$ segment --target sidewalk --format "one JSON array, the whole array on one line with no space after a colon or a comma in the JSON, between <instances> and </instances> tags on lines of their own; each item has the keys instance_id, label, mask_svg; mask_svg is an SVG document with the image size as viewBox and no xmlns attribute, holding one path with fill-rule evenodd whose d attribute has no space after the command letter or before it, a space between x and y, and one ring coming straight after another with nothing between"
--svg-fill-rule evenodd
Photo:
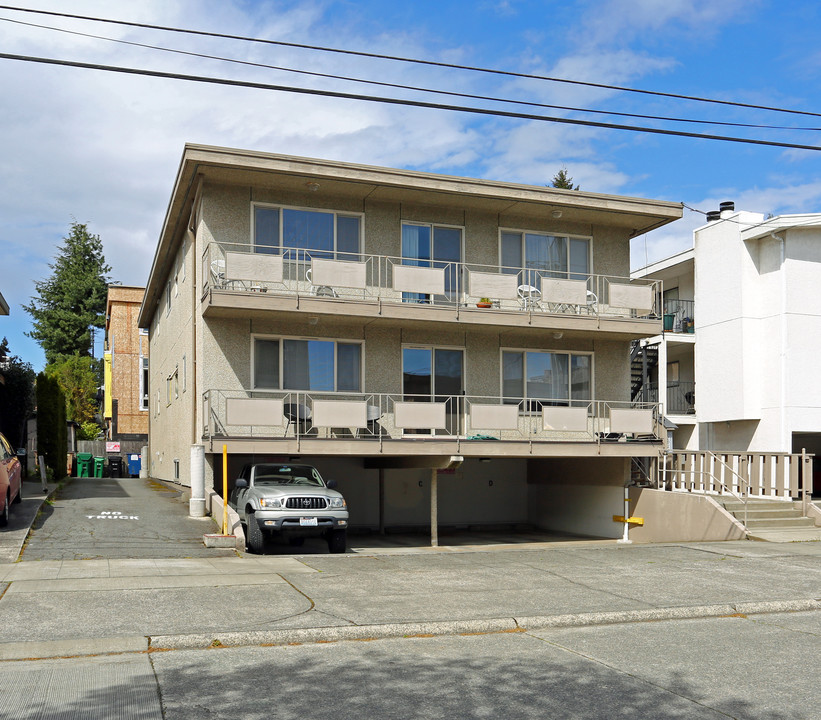
<instances>
[{"instance_id":1,"label":"sidewalk","mask_svg":"<svg viewBox=\"0 0 821 720\"><path fill-rule=\"evenodd\" d=\"M0 660L70 656L177 648L310 642L415 635L493 632L561 626L821 609L821 543L770 544L749 542L661 545L624 545L580 541L511 548L392 549L361 548L344 555L222 557L210 559L42 561L0 565Z\"/></svg>"}]
</instances>

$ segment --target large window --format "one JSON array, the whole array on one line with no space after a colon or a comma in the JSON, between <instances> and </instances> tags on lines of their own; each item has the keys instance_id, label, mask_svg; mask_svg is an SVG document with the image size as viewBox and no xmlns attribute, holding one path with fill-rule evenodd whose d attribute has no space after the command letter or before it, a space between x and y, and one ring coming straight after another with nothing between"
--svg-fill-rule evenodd
<instances>
[{"instance_id":1,"label":"large window","mask_svg":"<svg viewBox=\"0 0 821 720\"><path fill-rule=\"evenodd\" d=\"M502 352L502 392L506 403L516 403L523 399L538 401L528 406L538 408L541 404L560 405L586 405L592 398L592 355L541 351L515 350Z\"/></svg>"},{"instance_id":2,"label":"large window","mask_svg":"<svg viewBox=\"0 0 821 720\"><path fill-rule=\"evenodd\" d=\"M405 347L402 351L403 395L405 401L414 402L437 402L446 404L446 428L435 430L421 430L405 431L409 434L442 434L453 435L459 433L460 402L464 387L463 369L464 365L464 351L460 349L425 347Z\"/></svg>"},{"instance_id":3,"label":"large window","mask_svg":"<svg viewBox=\"0 0 821 720\"><path fill-rule=\"evenodd\" d=\"M520 273L521 282L540 288L539 278L543 276L586 280L590 272L590 246L589 239L518 231L502 231L500 253L501 263L505 273Z\"/></svg>"},{"instance_id":4,"label":"large window","mask_svg":"<svg viewBox=\"0 0 821 720\"><path fill-rule=\"evenodd\" d=\"M149 404L149 359L146 357L141 357L140 360L141 365L140 382L140 411L147 411Z\"/></svg>"},{"instance_id":5,"label":"large window","mask_svg":"<svg viewBox=\"0 0 821 720\"><path fill-rule=\"evenodd\" d=\"M332 212L254 205L254 250L259 253L284 254L288 259L304 261L309 257L332 258L343 260L358 260L360 251L361 219L360 215L349 215Z\"/></svg>"},{"instance_id":6,"label":"large window","mask_svg":"<svg viewBox=\"0 0 821 720\"><path fill-rule=\"evenodd\" d=\"M415 266L441 268L445 268L445 297L437 300L454 301L458 299L459 287L459 263L462 259L462 232L460 228L454 227L404 222L402 226L402 264ZM420 293L403 293L403 300L411 302L430 302L430 296Z\"/></svg>"},{"instance_id":7,"label":"large window","mask_svg":"<svg viewBox=\"0 0 821 720\"><path fill-rule=\"evenodd\" d=\"M361 392L362 344L350 343L326 340L254 338L253 379L255 389L269 389L352 392Z\"/></svg>"}]
</instances>

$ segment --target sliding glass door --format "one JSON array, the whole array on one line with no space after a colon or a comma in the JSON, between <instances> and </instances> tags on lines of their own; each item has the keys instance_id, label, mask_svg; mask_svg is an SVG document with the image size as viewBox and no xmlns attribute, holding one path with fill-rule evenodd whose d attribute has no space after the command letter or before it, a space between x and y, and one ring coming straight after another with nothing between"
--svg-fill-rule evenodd
<instances>
[{"instance_id":1,"label":"sliding glass door","mask_svg":"<svg viewBox=\"0 0 821 720\"><path fill-rule=\"evenodd\" d=\"M458 302L461 287L460 274L462 255L462 232L460 228L410 223L402 223L402 264L421 267L443 268L445 273L445 294L441 296L433 296L422 293L403 293L403 301L408 302L431 303Z\"/></svg>"},{"instance_id":2,"label":"sliding glass door","mask_svg":"<svg viewBox=\"0 0 821 720\"><path fill-rule=\"evenodd\" d=\"M407 402L437 402L446 404L446 429L415 430L413 434L437 434L456 435L460 434L464 383L463 375L464 357L464 350L424 347L405 347L403 351L402 359L403 367L403 399Z\"/></svg>"}]
</instances>

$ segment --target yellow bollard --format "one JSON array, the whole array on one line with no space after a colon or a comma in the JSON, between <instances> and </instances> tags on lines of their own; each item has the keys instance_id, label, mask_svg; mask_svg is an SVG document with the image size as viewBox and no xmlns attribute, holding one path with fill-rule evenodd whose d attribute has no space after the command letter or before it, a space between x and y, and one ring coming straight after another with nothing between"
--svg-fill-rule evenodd
<instances>
[{"instance_id":1,"label":"yellow bollard","mask_svg":"<svg viewBox=\"0 0 821 720\"><path fill-rule=\"evenodd\" d=\"M228 488L227 477L227 445L223 445L223 513L222 534L227 536L228 515L227 511L228 497L227 486Z\"/></svg>"}]
</instances>

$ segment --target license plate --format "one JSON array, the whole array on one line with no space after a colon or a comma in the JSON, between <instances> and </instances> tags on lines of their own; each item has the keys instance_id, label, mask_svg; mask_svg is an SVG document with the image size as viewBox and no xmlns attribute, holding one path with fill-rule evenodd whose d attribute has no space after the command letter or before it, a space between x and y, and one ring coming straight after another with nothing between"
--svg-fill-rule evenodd
<instances>
[{"instance_id":1,"label":"license plate","mask_svg":"<svg viewBox=\"0 0 821 720\"><path fill-rule=\"evenodd\" d=\"M300 517L300 526L316 526L318 525L316 517Z\"/></svg>"}]
</instances>

